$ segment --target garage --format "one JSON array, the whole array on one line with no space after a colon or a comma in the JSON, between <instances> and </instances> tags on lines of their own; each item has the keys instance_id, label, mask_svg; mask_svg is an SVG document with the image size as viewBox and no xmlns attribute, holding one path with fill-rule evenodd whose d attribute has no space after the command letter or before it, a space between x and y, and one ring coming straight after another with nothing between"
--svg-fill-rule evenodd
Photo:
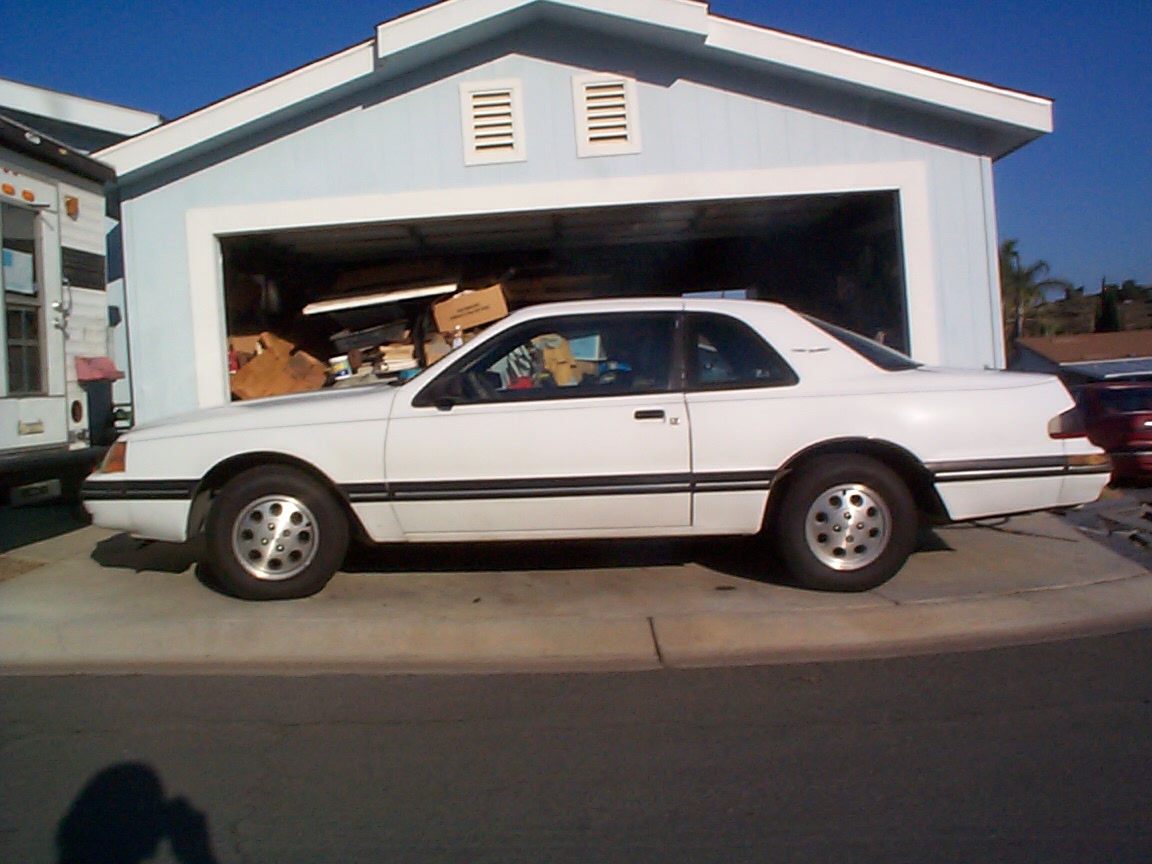
<instances>
[{"instance_id":1,"label":"garage","mask_svg":"<svg viewBox=\"0 0 1152 864\"><path fill-rule=\"evenodd\" d=\"M221 239L229 339L273 331L320 358L345 353L358 332L368 339L353 350L369 347L373 336L400 335L387 325L433 330L427 310L441 295L411 296L413 287L445 285L471 291L500 283L510 309L543 302L613 296L671 296L712 293L780 301L906 351L908 343L897 199L891 192L730 201L708 201L310 228L231 236ZM370 295L376 302L330 313L303 314L316 301L349 298L355 301Z\"/></svg>"},{"instance_id":2,"label":"garage","mask_svg":"<svg viewBox=\"0 0 1152 864\"><path fill-rule=\"evenodd\" d=\"M235 352L267 332L326 371L330 359L406 337L424 346L435 330L426 309L445 293L500 285L508 308L582 297L716 293L777 300L882 341L924 362L971 368L1004 366L992 163L1052 130L1050 100L712 15L706 3L684 0L446 0L383 23L363 42L99 152L114 168L124 234L124 265L136 416L143 422L231 400ZM340 298L357 307L307 314L311 305ZM350 301L367 294L401 303Z\"/></svg>"}]
</instances>

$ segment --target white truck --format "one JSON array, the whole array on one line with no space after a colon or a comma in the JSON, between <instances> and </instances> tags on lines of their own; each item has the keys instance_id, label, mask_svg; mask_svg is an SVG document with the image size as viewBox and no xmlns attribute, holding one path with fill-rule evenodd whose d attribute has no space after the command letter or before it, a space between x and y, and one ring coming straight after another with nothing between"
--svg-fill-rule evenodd
<instances>
[{"instance_id":1,"label":"white truck","mask_svg":"<svg viewBox=\"0 0 1152 864\"><path fill-rule=\"evenodd\" d=\"M115 329L120 323L120 306L108 301L106 207L103 189L112 169L0 116L0 242L3 258L0 325L6 348L0 355L0 504L21 504L56 496L76 486L115 435L112 384L123 373L117 368Z\"/></svg>"}]
</instances>

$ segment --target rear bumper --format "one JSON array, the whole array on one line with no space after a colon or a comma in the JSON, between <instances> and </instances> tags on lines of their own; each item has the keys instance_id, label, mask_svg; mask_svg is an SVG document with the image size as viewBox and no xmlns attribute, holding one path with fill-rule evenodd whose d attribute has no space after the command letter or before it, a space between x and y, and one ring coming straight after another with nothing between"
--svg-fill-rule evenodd
<instances>
[{"instance_id":1,"label":"rear bumper","mask_svg":"<svg viewBox=\"0 0 1152 864\"><path fill-rule=\"evenodd\" d=\"M1104 454L1084 454L930 464L936 490L951 520L958 521L1014 513L1029 512L1078 505L1096 500L1109 481L1111 467L1105 459L1096 464L1080 464L1084 458L1098 459Z\"/></svg>"},{"instance_id":2,"label":"rear bumper","mask_svg":"<svg viewBox=\"0 0 1152 864\"><path fill-rule=\"evenodd\" d=\"M1114 451L1109 454L1113 464L1113 476L1118 478L1135 479L1152 479L1152 449L1143 449L1139 450L1130 450Z\"/></svg>"},{"instance_id":3,"label":"rear bumper","mask_svg":"<svg viewBox=\"0 0 1152 864\"><path fill-rule=\"evenodd\" d=\"M47 480L60 480L65 489L74 492L84 477L92 471L104 456L107 448L94 446L75 449L56 447L0 454L0 490L14 488Z\"/></svg>"}]
</instances>

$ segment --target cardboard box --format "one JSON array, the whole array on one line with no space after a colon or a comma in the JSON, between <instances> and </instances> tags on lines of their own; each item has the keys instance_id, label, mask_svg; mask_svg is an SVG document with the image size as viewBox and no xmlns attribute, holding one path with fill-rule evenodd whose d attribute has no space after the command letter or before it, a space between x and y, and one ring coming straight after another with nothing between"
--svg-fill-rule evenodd
<instances>
[{"instance_id":1,"label":"cardboard box","mask_svg":"<svg viewBox=\"0 0 1152 864\"><path fill-rule=\"evenodd\" d=\"M451 351L450 347L440 334L435 334L427 339L424 344L424 352L426 364L431 365Z\"/></svg>"},{"instance_id":2,"label":"cardboard box","mask_svg":"<svg viewBox=\"0 0 1152 864\"><path fill-rule=\"evenodd\" d=\"M540 352L543 365L558 386L569 386L580 382L582 374L574 357L568 340L559 334L547 334L534 339L533 343Z\"/></svg>"},{"instance_id":3,"label":"cardboard box","mask_svg":"<svg viewBox=\"0 0 1152 864\"><path fill-rule=\"evenodd\" d=\"M263 345L260 344L261 334L254 335L234 335L229 337L229 344L231 349L243 354L254 355L264 350Z\"/></svg>"},{"instance_id":4,"label":"cardboard box","mask_svg":"<svg viewBox=\"0 0 1152 864\"><path fill-rule=\"evenodd\" d=\"M461 292L433 305L433 313L437 329L442 333L452 333L457 328L466 330L487 324L505 317L508 313L508 307L501 285L497 284L488 288L472 291Z\"/></svg>"},{"instance_id":5,"label":"cardboard box","mask_svg":"<svg viewBox=\"0 0 1152 864\"><path fill-rule=\"evenodd\" d=\"M263 351L255 356L230 377L232 395L242 399L254 399L318 389L325 384L327 377L327 365L303 351L296 350L292 343L270 333L262 333L258 339Z\"/></svg>"}]
</instances>

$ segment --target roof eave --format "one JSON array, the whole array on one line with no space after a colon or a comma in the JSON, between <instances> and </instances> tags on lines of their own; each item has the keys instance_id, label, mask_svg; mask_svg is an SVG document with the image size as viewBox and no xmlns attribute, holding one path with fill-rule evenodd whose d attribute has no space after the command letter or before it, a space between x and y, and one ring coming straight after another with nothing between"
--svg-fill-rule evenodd
<instances>
[{"instance_id":1,"label":"roof eave","mask_svg":"<svg viewBox=\"0 0 1152 864\"><path fill-rule=\"evenodd\" d=\"M103 184L115 180L115 171L106 164L9 117L0 114L0 145L76 175Z\"/></svg>"},{"instance_id":2,"label":"roof eave","mask_svg":"<svg viewBox=\"0 0 1152 864\"><path fill-rule=\"evenodd\" d=\"M694 44L744 60L857 88L865 88L989 130L987 155L998 159L1053 129L1051 100L961 78L754 25L710 15L707 4L696 0L445 0L377 26L375 38L271 80L96 153L123 177L171 158L198 145L381 70L395 75L444 52L457 51L519 25L530 15L578 21L585 26L600 26L618 35L623 32L662 34L665 44Z\"/></svg>"},{"instance_id":3,"label":"roof eave","mask_svg":"<svg viewBox=\"0 0 1152 864\"><path fill-rule=\"evenodd\" d=\"M981 123L1014 128L1024 140L1017 146L1053 131L1052 99L1014 91L905 63L737 21L715 17L711 19L707 45L739 56L869 89L898 98L915 101L935 109L968 116Z\"/></svg>"},{"instance_id":4,"label":"roof eave","mask_svg":"<svg viewBox=\"0 0 1152 864\"><path fill-rule=\"evenodd\" d=\"M99 151L96 156L114 166L122 177L264 117L292 107L373 72L373 42L366 41L335 54L231 96L144 133Z\"/></svg>"},{"instance_id":5,"label":"roof eave","mask_svg":"<svg viewBox=\"0 0 1152 864\"><path fill-rule=\"evenodd\" d=\"M163 120L159 115L123 106L60 92L7 79L0 78L0 104L12 110L82 127L124 136L136 135L160 124Z\"/></svg>"},{"instance_id":6,"label":"roof eave","mask_svg":"<svg viewBox=\"0 0 1152 864\"><path fill-rule=\"evenodd\" d=\"M566 11L590 13L615 27L622 23L660 28L689 35L701 40L707 37L709 17L708 4L697 0L634 0L630 4L618 0L444 0L379 25L376 30L377 59L381 61L476 26L479 22L496 19L530 8L546 13Z\"/></svg>"}]
</instances>

